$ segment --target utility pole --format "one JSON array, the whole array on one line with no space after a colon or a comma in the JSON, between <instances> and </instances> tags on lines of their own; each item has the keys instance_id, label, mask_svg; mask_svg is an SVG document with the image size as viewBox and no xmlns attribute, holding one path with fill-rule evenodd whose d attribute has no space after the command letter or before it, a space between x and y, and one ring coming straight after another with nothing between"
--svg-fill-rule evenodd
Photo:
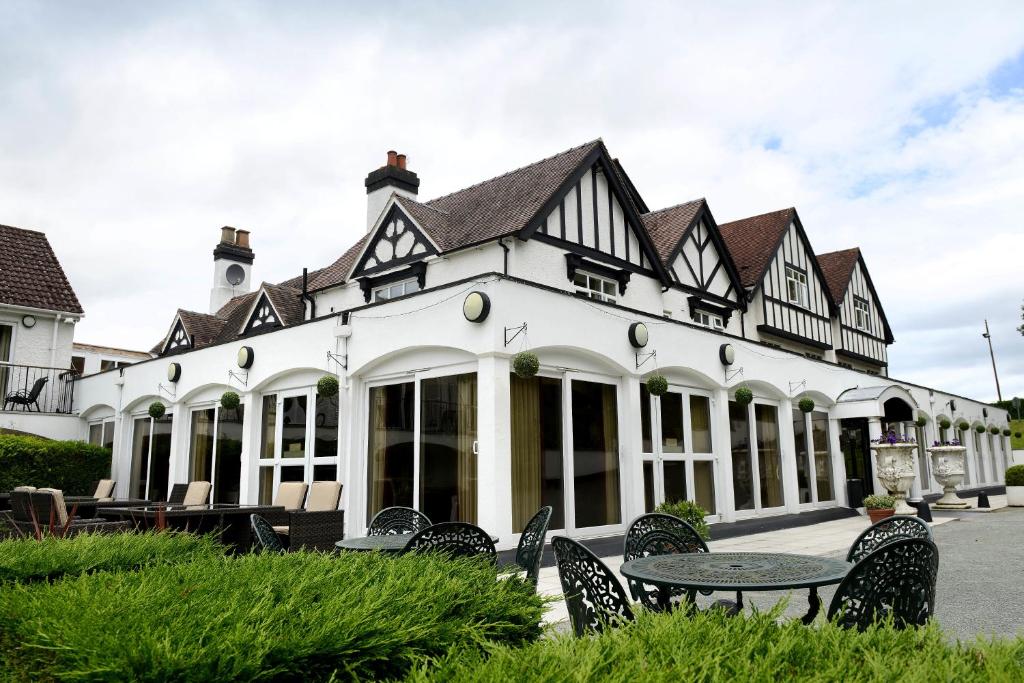
<instances>
[{"instance_id":1,"label":"utility pole","mask_svg":"<svg viewBox=\"0 0 1024 683\"><path fill-rule=\"evenodd\" d=\"M1002 402L1001 392L998 377L992 344L987 319L985 321L985 331L982 336L988 341L988 343L993 370L997 392L998 400Z\"/></svg>"}]
</instances>

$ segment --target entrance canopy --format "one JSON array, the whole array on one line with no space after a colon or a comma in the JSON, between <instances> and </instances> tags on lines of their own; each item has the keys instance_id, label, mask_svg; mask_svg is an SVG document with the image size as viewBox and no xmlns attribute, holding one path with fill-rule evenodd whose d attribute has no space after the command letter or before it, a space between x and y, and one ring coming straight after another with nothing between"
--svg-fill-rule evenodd
<instances>
[{"instance_id":1,"label":"entrance canopy","mask_svg":"<svg viewBox=\"0 0 1024 683\"><path fill-rule=\"evenodd\" d=\"M895 422L912 421L915 417L915 411L918 405L908 390L898 385L878 385L880 386L857 387L846 390L837 398L836 411L838 419L855 418L878 418L886 422Z\"/></svg>"}]
</instances>

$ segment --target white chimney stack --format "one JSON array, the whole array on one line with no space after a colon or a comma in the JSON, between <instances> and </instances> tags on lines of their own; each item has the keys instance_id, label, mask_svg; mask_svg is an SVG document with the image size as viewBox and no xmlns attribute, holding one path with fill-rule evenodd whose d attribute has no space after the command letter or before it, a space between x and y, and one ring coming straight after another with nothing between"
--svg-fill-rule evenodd
<instances>
[{"instance_id":1,"label":"white chimney stack","mask_svg":"<svg viewBox=\"0 0 1024 683\"><path fill-rule=\"evenodd\" d=\"M232 298L250 291L251 271L254 255L251 249L249 239L250 231L224 226L221 230L220 241L213 251L214 261L214 280L210 298L210 314L215 314Z\"/></svg>"},{"instance_id":2,"label":"white chimney stack","mask_svg":"<svg viewBox=\"0 0 1024 683\"><path fill-rule=\"evenodd\" d=\"M365 180L368 199L367 208L367 232L371 229L378 219L392 193L413 199L417 197L419 182L417 175L406 168L406 155L390 150L387 154L387 162L385 166L370 172Z\"/></svg>"}]
</instances>

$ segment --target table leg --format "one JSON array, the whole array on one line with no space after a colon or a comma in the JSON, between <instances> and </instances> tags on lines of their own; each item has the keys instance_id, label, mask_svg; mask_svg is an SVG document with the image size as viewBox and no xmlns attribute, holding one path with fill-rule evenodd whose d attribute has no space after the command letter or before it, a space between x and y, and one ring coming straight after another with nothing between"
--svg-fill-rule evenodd
<instances>
[{"instance_id":1,"label":"table leg","mask_svg":"<svg viewBox=\"0 0 1024 683\"><path fill-rule=\"evenodd\" d=\"M812 587L809 591L808 601L809 603L809 609L806 615L802 619L802 623L807 626L813 622L820 610L821 606L821 601L817 593L816 588Z\"/></svg>"},{"instance_id":2,"label":"table leg","mask_svg":"<svg viewBox=\"0 0 1024 683\"><path fill-rule=\"evenodd\" d=\"M657 601L660 612L668 612L671 608L671 590L663 587L658 587L657 592Z\"/></svg>"}]
</instances>

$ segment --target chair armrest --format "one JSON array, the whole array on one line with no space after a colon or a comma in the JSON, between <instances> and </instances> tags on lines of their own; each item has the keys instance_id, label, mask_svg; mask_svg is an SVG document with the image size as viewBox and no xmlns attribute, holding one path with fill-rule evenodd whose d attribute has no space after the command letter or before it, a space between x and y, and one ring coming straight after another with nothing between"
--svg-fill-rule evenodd
<instances>
[{"instance_id":1,"label":"chair armrest","mask_svg":"<svg viewBox=\"0 0 1024 683\"><path fill-rule=\"evenodd\" d=\"M342 539L344 534L344 510L334 510L332 511L297 511L290 513L288 521L289 529L289 550L296 550L303 549L310 550L333 551L335 542Z\"/></svg>"}]
</instances>

